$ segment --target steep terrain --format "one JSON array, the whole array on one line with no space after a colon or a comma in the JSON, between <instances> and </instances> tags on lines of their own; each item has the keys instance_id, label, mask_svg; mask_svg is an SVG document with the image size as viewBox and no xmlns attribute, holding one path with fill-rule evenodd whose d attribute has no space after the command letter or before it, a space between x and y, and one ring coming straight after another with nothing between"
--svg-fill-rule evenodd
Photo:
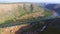
<instances>
[{"instance_id":1,"label":"steep terrain","mask_svg":"<svg viewBox=\"0 0 60 34\"><path fill-rule=\"evenodd\" d=\"M15 34L15 32L19 30L21 27L26 27L24 26L29 27L27 26L32 27L30 26L29 25L29 24L35 22L33 23L37 22L36 23L39 21L41 21L39 20L45 17L46 18L52 15L53 13L49 11L51 10L47 10L43 8L37 6L36 4L32 3L33 4L28 3L24 4L26 3L13 3L11 4L0 4L0 33L3 34ZM46 11L46 12L45 13L45 11ZM21 23L22 23L22 24L21 25ZM27 25L26 26L26 24L27 24Z\"/></svg>"}]
</instances>

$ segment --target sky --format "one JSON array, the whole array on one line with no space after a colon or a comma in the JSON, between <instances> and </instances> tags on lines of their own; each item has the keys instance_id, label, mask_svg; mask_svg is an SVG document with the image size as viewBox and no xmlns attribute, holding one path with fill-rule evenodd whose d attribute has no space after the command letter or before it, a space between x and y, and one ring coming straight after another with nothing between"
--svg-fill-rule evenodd
<instances>
[{"instance_id":1,"label":"sky","mask_svg":"<svg viewBox=\"0 0 60 34\"><path fill-rule=\"evenodd\" d=\"M32 2L43 3L60 3L60 0L0 0L0 2L4 3L8 3L9 1L9 3L14 2Z\"/></svg>"}]
</instances>

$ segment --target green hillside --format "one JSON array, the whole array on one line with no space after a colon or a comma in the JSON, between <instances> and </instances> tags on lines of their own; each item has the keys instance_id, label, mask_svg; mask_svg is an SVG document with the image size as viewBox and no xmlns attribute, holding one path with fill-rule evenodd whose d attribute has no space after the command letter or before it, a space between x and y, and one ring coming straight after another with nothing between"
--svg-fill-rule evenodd
<instances>
[{"instance_id":1,"label":"green hillside","mask_svg":"<svg viewBox=\"0 0 60 34\"><path fill-rule=\"evenodd\" d=\"M28 8L30 9L26 8L27 9L21 8L19 5L18 7L11 11L5 12L0 13L0 24L13 23L15 23L19 21L20 23L22 21L23 24L23 21L27 21L25 20L29 21L33 21L43 19L48 17L52 15L53 13L48 10L45 9L37 6L33 7Z\"/></svg>"}]
</instances>

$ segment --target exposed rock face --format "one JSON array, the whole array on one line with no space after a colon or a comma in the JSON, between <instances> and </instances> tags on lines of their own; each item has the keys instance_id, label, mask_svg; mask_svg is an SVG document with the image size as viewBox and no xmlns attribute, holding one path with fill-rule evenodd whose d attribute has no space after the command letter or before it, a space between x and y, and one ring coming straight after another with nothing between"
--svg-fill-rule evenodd
<instances>
[{"instance_id":1,"label":"exposed rock face","mask_svg":"<svg viewBox=\"0 0 60 34\"><path fill-rule=\"evenodd\" d=\"M24 24L22 25L18 25L10 27L4 28L0 28L0 30L1 34L15 34L16 30L17 31L22 27L26 27L27 25L28 24Z\"/></svg>"}]
</instances>

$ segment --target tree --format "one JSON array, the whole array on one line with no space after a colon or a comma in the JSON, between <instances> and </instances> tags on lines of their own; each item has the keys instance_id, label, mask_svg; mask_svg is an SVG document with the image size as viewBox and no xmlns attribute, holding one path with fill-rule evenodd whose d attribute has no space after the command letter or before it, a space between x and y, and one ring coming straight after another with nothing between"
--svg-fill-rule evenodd
<instances>
[{"instance_id":1,"label":"tree","mask_svg":"<svg viewBox=\"0 0 60 34\"><path fill-rule=\"evenodd\" d=\"M33 4L30 5L31 9L30 7L31 13L33 10Z\"/></svg>"}]
</instances>

